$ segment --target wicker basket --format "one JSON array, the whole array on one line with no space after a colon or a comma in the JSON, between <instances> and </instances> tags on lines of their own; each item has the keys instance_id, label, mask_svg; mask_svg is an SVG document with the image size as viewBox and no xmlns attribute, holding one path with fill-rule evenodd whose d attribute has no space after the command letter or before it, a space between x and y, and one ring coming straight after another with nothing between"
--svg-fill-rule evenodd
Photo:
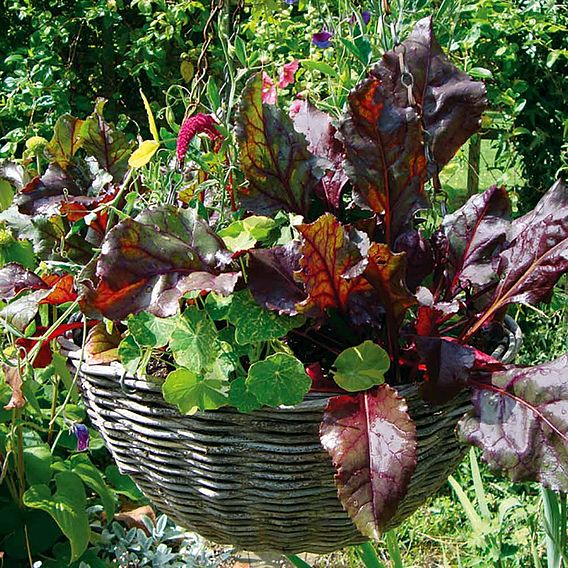
<instances>
[{"instance_id":1,"label":"wicker basket","mask_svg":"<svg viewBox=\"0 0 568 568\"><path fill-rule=\"evenodd\" d=\"M81 366L80 379L83 397L91 420L104 439L120 470L131 476L147 497L175 521L213 541L252 551L278 551L286 554L304 552L325 553L366 540L353 525L337 498L332 463L319 442L318 431L328 397L313 395L296 407L261 410L247 415L228 408L185 416L163 401L160 382L126 377L119 364L106 366ZM397 526L441 487L463 456L464 449L459 445L454 432L457 421L469 407L467 396L458 398L445 405L432 408L421 400L416 385L400 387L399 393L407 399L410 413L417 425L418 445L418 464L407 493L389 527ZM506 361L513 359L520 343L518 328L512 323L509 343L496 354ZM79 352L70 352L71 360L78 366Z\"/></svg>"}]
</instances>

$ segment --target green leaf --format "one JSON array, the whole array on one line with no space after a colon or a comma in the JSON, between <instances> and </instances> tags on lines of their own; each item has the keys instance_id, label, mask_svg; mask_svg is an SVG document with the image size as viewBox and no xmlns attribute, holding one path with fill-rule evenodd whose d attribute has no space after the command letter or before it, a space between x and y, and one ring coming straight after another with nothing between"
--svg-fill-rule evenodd
<instances>
[{"instance_id":1,"label":"green leaf","mask_svg":"<svg viewBox=\"0 0 568 568\"><path fill-rule=\"evenodd\" d=\"M45 484L49 483L51 476L51 471L52 455L49 447L46 443L38 446L26 447L23 450L25 475L29 485Z\"/></svg>"},{"instance_id":2,"label":"green leaf","mask_svg":"<svg viewBox=\"0 0 568 568\"><path fill-rule=\"evenodd\" d=\"M226 319L233 299L233 295L226 296L222 296L213 292L212 292L207 295L205 302L205 308L210 317L214 320L217 321Z\"/></svg>"},{"instance_id":3,"label":"green leaf","mask_svg":"<svg viewBox=\"0 0 568 568\"><path fill-rule=\"evenodd\" d=\"M61 472L55 476L56 492L52 495L48 486L43 484L31 486L25 493L23 500L25 505L31 508L43 510L51 515L71 543L72 553L72 561L78 559L85 551L89 543L90 529L87 512L86 513L87 503L84 486L80 478L72 472Z\"/></svg>"},{"instance_id":4,"label":"green leaf","mask_svg":"<svg viewBox=\"0 0 568 568\"><path fill-rule=\"evenodd\" d=\"M245 219L234 222L217 233L223 240L228 249L234 252L253 248L257 242L266 239L278 224L272 219L265 216L252 216Z\"/></svg>"},{"instance_id":5,"label":"green leaf","mask_svg":"<svg viewBox=\"0 0 568 568\"><path fill-rule=\"evenodd\" d=\"M71 457L71 465L73 473L77 474L87 486L100 496L108 523L113 518L115 511L115 500L113 494L107 486L102 475L85 454L79 454Z\"/></svg>"},{"instance_id":6,"label":"green leaf","mask_svg":"<svg viewBox=\"0 0 568 568\"><path fill-rule=\"evenodd\" d=\"M473 77L473 78L486 79L491 79L493 76L492 72L488 69L480 67L475 67L469 70L469 75Z\"/></svg>"},{"instance_id":7,"label":"green leaf","mask_svg":"<svg viewBox=\"0 0 568 568\"><path fill-rule=\"evenodd\" d=\"M142 358L142 350L133 337L130 335L122 340L118 348L118 354L121 362L128 373L135 374Z\"/></svg>"},{"instance_id":8,"label":"green leaf","mask_svg":"<svg viewBox=\"0 0 568 568\"><path fill-rule=\"evenodd\" d=\"M216 84L212 76L210 76L207 83L206 91L207 97L211 105L213 112L219 109L221 105L221 101L219 92Z\"/></svg>"},{"instance_id":9,"label":"green leaf","mask_svg":"<svg viewBox=\"0 0 568 568\"><path fill-rule=\"evenodd\" d=\"M228 403L227 392L229 383L225 380L219 380L215 378L201 377L188 369L180 368L170 373L162 387L163 394L166 401L177 406L182 413L187 414L193 414L199 410L214 410Z\"/></svg>"},{"instance_id":10,"label":"green leaf","mask_svg":"<svg viewBox=\"0 0 568 568\"><path fill-rule=\"evenodd\" d=\"M384 383L384 373L389 369L390 363L390 359L388 353L374 342L368 340L359 345L346 349L337 357L334 363L334 380L340 387L347 391L352 392L366 390L376 385Z\"/></svg>"},{"instance_id":11,"label":"green leaf","mask_svg":"<svg viewBox=\"0 0 568 568\"><path fill-rule=\"evenodd\" d=\"M259 402L268 406L293 405L301 402L311 386L311 380L306 373L303 364L295 357L282 353L277 353L262 361L258 361L250 367L246 381L246 388L255 395Z\"/></svg>"},{"instance_id":12,"label":"green leaf","mask_svg":"<svg viewBox=\"0 0 568 568\"><path fill-rule=\"evenodd\" d=\"M305 68L318 71L324 74L335 78L338 76L336 70L328 64L324 62L320 61L306 60L302 60L302 66Z\"/></svg>"},{"instance_id":13,"label":"green leaf","mask_svg":"<svg viewBox=\"0 0 568 568\"><path fill-rule=\"evenodd\" d=\"M8 208L11 204L15 193L12 185L6 180L0 179L0 211L3 211Z\"/></svg>"},{"instance_id":14,"label":"green leaf","mask_svg":"<svg viewBox=\"0 0 568 568\"><path fill-rule=\"evenodd\" d=\"M132 337L140 347L148 347L157 348L165 346L168 342L177 325L178 321L178 317L160 318L147 312L141 312L128 319L128 328Z\"/></svg>"},{"instance_id":15,"label":"green leaf","mask_svg":"<svg viewBox=\"0 0 568 568\"><path fill-rule=\"evenodd\" d=\"M137 502L146 501L145 497L130 477L121 473L116 465L110 465L105 470L105 475L108 482L114 489L116 493L122 494L131 500Z\"/></svg>"},{"instance_id":16,"label":"green leaf","mask_svg":"<svg viewBox=\"0 0 568 568\"><path fill-rule=\"evenodd\" d=\"M190 307L184 312L183 316L179 318L177 326L171 337L170 348L177 364L199 373L204 369L211 366L220 355L222 350L215 325L206 312L195 307Z\"/></svg>"},{"instance_id":17,"label":"green leaf","mask_svg":"<svg viewBox=\"0 0 568 568\"><path fill-rule=\"evenodd\" d=\"M77 386L73 381L71 374L67 365L67 358L57 352L53 352L52 357L52 364L56 374L59 376L67 390L71 391L69 395L71 401L76 402L79 400L79 392Z\"/></svg>"},{"instance_id":18,"label":"green leaf","mask_svg":"<svg viewBox=\"0 0 568 568\"><path fill-rule=\"evenodd\" d=\"M229 404L241 412L246 413L259 409L261 406L255 395L247 388L245 377L240 377L230 382L229 399Z\"/></svg>"},{"instance_id":19,"label":"green leaf","mask_svg":"<svg viewBox=\"0 0 568 568\"><path fill-rule=\"evenodd\" d=\"M248 290L234 293L227 318L236 328L235 338L237 343L244 344L266 341L283 337L291 330L304 324L305 320L304 316L281 316L272 311L263 308L256 303Z\"/></svg>"}]
</instances>

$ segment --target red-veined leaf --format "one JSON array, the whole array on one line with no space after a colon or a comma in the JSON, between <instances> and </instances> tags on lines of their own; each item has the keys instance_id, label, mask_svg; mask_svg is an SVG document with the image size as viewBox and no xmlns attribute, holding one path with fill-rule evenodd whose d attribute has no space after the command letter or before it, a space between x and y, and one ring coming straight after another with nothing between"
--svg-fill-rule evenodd
<instances>
[{"instance_id":1,"label":"red-veined leaf","mask_svg":"<svg viewBox=\"0 0 568 568\"><path fill-rule=\"evenodd\" d=\"M230 260L230 254L225 249L222 241L204 222L197 218L195 211L178 209L172 206L163 206L148 209L133 219L125 219L110 231L103 242L101 255L97 263L94 282L84 276L81 305L89 313L99 312L109 319L119 320L145 309L158 317L166 317L179 312L179 300L184 293L193 290L213 290L223 294L230 293L239 274L229 272L221 274ZM205 280L198 273L210 273Z\"/></svg>"},{"instance_id":2,"label":"red-veined leaf","mask_svg":"<svg viewBox=\"0 0 568 568\"><path fill-rule=\"evenodd\" d=\"M259 214L271 214L279 210L291 211L306 215L310 206L312 193L321 176L316 165L316 158L308 151L305 137L294 130L291 119L276 106L262 103L262 74L258 73L249 80L243 91L239 113L237 135L239 145L241 166L249 185L241 191L241 201L246 208Z\"/></svg>"},{"instance_id":3,"label":"red-veined leaf","mask_svg":"<svg viewBox=\"0 0 568 568\"><path fill-rule=\"evenodd\" d=\"M330 398L320 429L320 441L331 457L337 472L335 477L340 500L356 526L366 536L376 539L397 510L399 503L406 493L409 482L416 466L416 425L407 413L407 404L392 387L383 384L375 389L352 396L342 396Z\"/></svg>"},{"instance_id":4,"label":"red-veined leaf","mask_svg":"<svg viewBox=\"0 0 568 568\"><path fill-rule=\"evenodd\" d=\"M511 205L505 188L494 186L488 190L469 199L466 204L452 214L445 217L442 224L442 229L448 241L448 260L446 274L448 281L445 294L450 297L459 291L461 287L472 285L479 287L498 279L492 262L495 255L505 244L509 236L511 224Z\"/></svg>"},{"instance_id":5,"label":"red-veined leaf","mask_svg":"<svg viewBox=\"0 0 568 568\"><path fill-rule=\"evenodd\" d=\"M504 371L493 374L490 384L476 383L472 396L473 410L459 423L459 433L463 440L481 448L485 460L491 467L505 470L514 481L535 480L552 489L564 492L568 492L568 380L568 354L554 361L527 368L511 367Z\"/></svg>"},{"instance_id":6,"label":"red-veined leaf","mask_svg":"<svg viewBox=\"0 0 568 568\"><path fill-rule=\"evenodd\" d=\"M370 286L365 280L358 278L363 272L367 263L367 255L369 248L369 241L366 235L354 229L348 230L330 213L321 216L315 223L299 225L297 228L302 237L299 277L304 284L308 297L299 307L305 312L314 306L323 311L328 308L335 308L345 313L348 311L350 296L355 292L369 290Z\"/></svg>"},{"instance_id":7,"label":"red-veined leaf","mask_svg":"<svg viewBox=\"0 0 568 568\"><path fill-rule=\"evenodd\" d=\"M0 269L0 298L4 300L13 298L20 292L24 290L37 290L50 288L39 276L17 263L9 263Z\"/></svg>"}]
</instances>

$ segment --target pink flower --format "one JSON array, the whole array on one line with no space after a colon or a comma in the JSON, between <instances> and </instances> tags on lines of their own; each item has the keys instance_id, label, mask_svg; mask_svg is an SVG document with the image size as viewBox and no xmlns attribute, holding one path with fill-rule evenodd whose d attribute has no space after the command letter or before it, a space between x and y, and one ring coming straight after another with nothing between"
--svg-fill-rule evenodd
<instances>
[{"instance_id":1,"label":"pink flower","mask_svg":"<svg viewBox=\"0 0 568 568\"><path fill-rule=\"evenodd\" d=\"M300 111L302 107L304 101L302 99L298 98L292 102L290 106L289 113L290 118L294 119L294 118Z\"/></svg>"},{"instance_id":2,"label":"pink flower","mask_svg":"<svg viewBox=\"0 0 568 568\"><path fill-rule=\"evenodd\" d=\"M294 59L293 61L284 65L280 72L278 84L278 88L284 88L291 84L295 82L295 74L299 67L299 59Z\"/></svg>"},{"instance_id":3,"label":"pink flower","mask_svg":"<svg viewBox=\"0 0 568 568\"><path fill-rule=\"evenodd\" d=\"M276 87L271 77L265 72L263 72L262 81L262 102L266 104L271 104L273 105L277 103L277 96Z\"/></svg>"},{"instance_id":4,"label":"pink flower","mask_svg":"<svg viewBox=\"0 0 568 568\"><path fill-rule=\"evenodd\" d=\"M205 133L212 140L218 142L222 139L222 136L216 127L217 123L212 115L201 113L196 114L196 115L186 118L182 125L177 138L177 147L176 154L179 165L182 166L189 145L192 139L199 133Z\"/></svg>"}]
</instances>

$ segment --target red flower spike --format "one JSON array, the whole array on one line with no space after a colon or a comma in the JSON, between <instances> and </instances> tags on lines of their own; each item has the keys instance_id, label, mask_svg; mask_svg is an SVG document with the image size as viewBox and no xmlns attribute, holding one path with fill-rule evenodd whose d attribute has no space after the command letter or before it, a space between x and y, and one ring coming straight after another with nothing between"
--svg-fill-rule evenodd
<instances>
[{"instance_id":1,"label":"red flower spike","mask_svg":"<svg viewBox=\"0 0 568 568\"><path fill-rule=\"evenodd\" d=\"M200 113L185 119L178 135L176 152L178 163L182 166L190 143L197 134L204 133L214 142L221 142L222 136L216 127L218 123L215 120L212 115ZM217 145L215 150L218 151Z\"/></svg>"}]
</instances>

